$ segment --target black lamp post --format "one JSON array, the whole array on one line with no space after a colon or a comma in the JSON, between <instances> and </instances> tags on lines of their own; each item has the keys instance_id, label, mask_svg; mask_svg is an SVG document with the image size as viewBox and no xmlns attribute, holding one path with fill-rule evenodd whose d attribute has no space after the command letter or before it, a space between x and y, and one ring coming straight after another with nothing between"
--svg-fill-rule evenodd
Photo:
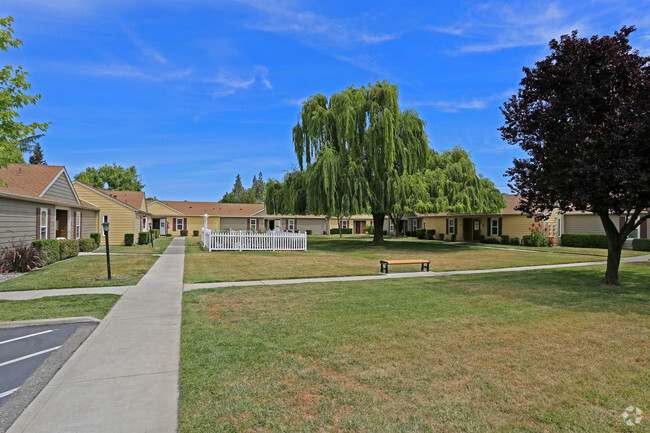
<instances>
[{"instance_id":1,"label":"black lamp post","mask_svg":"<svg viewBox=\"0 0 650 433\"><path fill-rule=\"evenodd\" d=\"M108 274L108 280L111 280L111 269L110 265L109 244L109 222L103 222L102 225L105 237L106 245L107 268Z\"/></svg>"},{"instance_id":2,"label":"black lamp post","mask_svg":"<svg viewBox=\"0 0 650 433\"><path fill-rule=\"evenodd\" d=\"M154 247L154 233L152 227L152 223L149 223L149 228L151 244L152 248Z\"/></svg>"}]
</instances>

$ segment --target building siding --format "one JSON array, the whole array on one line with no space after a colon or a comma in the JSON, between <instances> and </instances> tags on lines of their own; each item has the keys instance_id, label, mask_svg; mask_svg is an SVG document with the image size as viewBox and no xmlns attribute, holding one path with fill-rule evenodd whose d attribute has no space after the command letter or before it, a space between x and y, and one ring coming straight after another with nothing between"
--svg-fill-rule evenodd
<instances>
[{"instance_id":1,"label":"building siding","mask_svg":"<svg viewBox=\"0 0 650 433\"><path fill-rule=\"evenodd\" d=\"M168 233L174 236L180 236L180 230L176 230L176 227L174 225L174 218L187 218L187 224L188 236L193 236L193 231L196 230L200 232L204 225L204 218L201 216L193 216L171 215L166 217L169 225ZM211 230L220 230L220 218L216 216L209 216L208 221L208 228Z\"/></svg>"},{"instance_id":2,"label":"building siding","mask_svg":"<svg viewBox=\"0 0 650 433\"><path fill-rule=\"evenodd\" d=\"M97 231L104 237L101 227L104 214L108 214L110 223L109 236L109 241L110 245L124 245L124 235L128 233L133 233L137 242L137 231L134 228L135 212L124 205L87 188L81 185L75 184L75 189L79 197L83 200L96 206L100 209L97 221Z\"/></svg>"},{"instance_id":3,"label":"building siding","mask_svg":"<svg viewBox=\"0 0 650 433\"><path fill-rule=\"evenodd\" d=\"M157 216L165 216L178 215L182 215L182 213L175 211L170 208L159 203L152 203L147 206L149 212Z\"/></svg>"},{"instance_id":4,"label":"building siding","mask_svg":"<svg viewBox=\"0 0 650 433\"><path fill-rule=\"evenodd\" d=\"M90 234L96 232L101 232L98 228L98 218L99 212L95 211L87 210L82 210L82 217L81 226L82 238L90 238Z\"/></svg>"},{"instance_id":5,"label":"building siding","mask_svg":"<svg viewBox=\"0 0 650 433\"><path fill-rule=\"evenodd\" d=\"M63 201L68 202L72 204L76 204L77 202L76 198L66 178L65 173L62 173L54 183L50 186L42 197L44 198Z\"/></svg>"}]
</instances>

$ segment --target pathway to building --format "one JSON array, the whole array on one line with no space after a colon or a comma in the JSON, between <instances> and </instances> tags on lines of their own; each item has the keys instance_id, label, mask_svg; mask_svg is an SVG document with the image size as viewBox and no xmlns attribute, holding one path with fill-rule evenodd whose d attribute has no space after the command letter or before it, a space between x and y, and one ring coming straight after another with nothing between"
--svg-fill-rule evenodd
<instances>
[{"instance_id":1,"label":"pathway to building","mask_svg":"<svg viewBox=\"0 0 650 433\"><path fill-rule=\"evenodd\" d=\"M140 432L176 432L178 428L178 410L181 309L184 259L184 238L175 238L165 252L136 286L128 287L121 298L92 334L73 355L11 427L8 433L50 433L91 432L95 433Z\"/></svg>"}]
</instances>

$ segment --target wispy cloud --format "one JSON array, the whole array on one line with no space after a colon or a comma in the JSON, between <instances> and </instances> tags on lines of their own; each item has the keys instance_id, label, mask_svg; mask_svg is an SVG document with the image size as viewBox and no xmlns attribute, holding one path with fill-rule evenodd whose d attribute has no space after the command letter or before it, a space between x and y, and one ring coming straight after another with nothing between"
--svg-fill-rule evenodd
<instances>
[{"instance_id":1,"label":"wispy cloud","mask_svg":"<svg viewBox=\"0 0 650 433\"><path fill-rule=\"evenodd\" d=\"M125 32L134 46L138 48L144 56L158 63L164 64L167 63L167 59L161 54L157 51L152 48L146 43L134 32L127 28L125 28Z\"/></svg>"},{"instance_id":2,"label":"wispy cloud","mask_svg":"<svg viewBox=\"0 0 650 433\"><path fill-rule=\"evenodd\" d=\"M256 66L251 77L252 78L240 78L242 77L230 73L220 72L213 78L206 80L206 82L217 84L219 88L212 93L212 96L216 98L227 96L232 94L239 90L247 90L256 83L260 83L265 89L274 89L268 78L268 68L264 66Z\"/></svg>"},{"instance_id":3,"label":"wispy cloud","mask_svg":"<svg viewBox=\"0 0 650 433\"><path fill-rule=\"evenodd\" d=\"M539 6L526 1L518 3L491 2L472 8L462 22L447 26L429 26L428 30L464 38L468 41L454 52L459 53L484 53L519 47L545 45L549 40L570 33L574 28L586 33L590 32L589 17L572 9L568 6L561 6L557 3L544 3Z\"/></svg>"},{"instance_id":4,"label":"wispy cloud","mask_svg":"<svg viewBox=\"0 0 650 433\"><path fill-rule=\"evenodd\" d=\"M149 72L137 67L123 63L119 64L113 63L111 64L93 64L71 65L63 65L62 68L67 70L67 72L72 72L88 76L121 78L138 79L153 82L174 81L183 79L188 77L193 73L191 68L166 71L167 72Z\"/></svg>"},{"instance_id":5,"label":"wispy cloud","mask_svg":"<svg viewBox=\"0 0 650 433\"><path fill-rule=\"evenodd\" d=\"M405 107L431 107L444 112L455 113L464 110L481 110L490 106L495 102L501 102L506 98L516 93L516 90L508 89L508 90L487 96L467 99L449 100L432 99L424 100L407 100L400 103Z\"/></svg>"}]
</instances>

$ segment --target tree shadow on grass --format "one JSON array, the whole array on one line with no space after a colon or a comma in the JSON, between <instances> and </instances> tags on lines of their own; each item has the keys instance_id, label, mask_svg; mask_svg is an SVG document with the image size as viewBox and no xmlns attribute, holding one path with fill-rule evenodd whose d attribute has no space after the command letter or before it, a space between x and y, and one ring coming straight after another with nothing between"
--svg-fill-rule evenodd
<instances>
[{"instance_id":1,"label":"tree shadow on grass","mask_svg":"<svg viewBox=\"0 0 650 433\"><path fill-rule=\"evenodd\" d=\"M490 291L490 294L513 299L520 299L534 304L580 312L650 315L650 263L631 263L621 265L619 272L620 286L605 285L600 282L605 272L605 266L601 265L587 267L504 273L461 277L457 288L468 294Z\"/></svg>"}]
</instances>

